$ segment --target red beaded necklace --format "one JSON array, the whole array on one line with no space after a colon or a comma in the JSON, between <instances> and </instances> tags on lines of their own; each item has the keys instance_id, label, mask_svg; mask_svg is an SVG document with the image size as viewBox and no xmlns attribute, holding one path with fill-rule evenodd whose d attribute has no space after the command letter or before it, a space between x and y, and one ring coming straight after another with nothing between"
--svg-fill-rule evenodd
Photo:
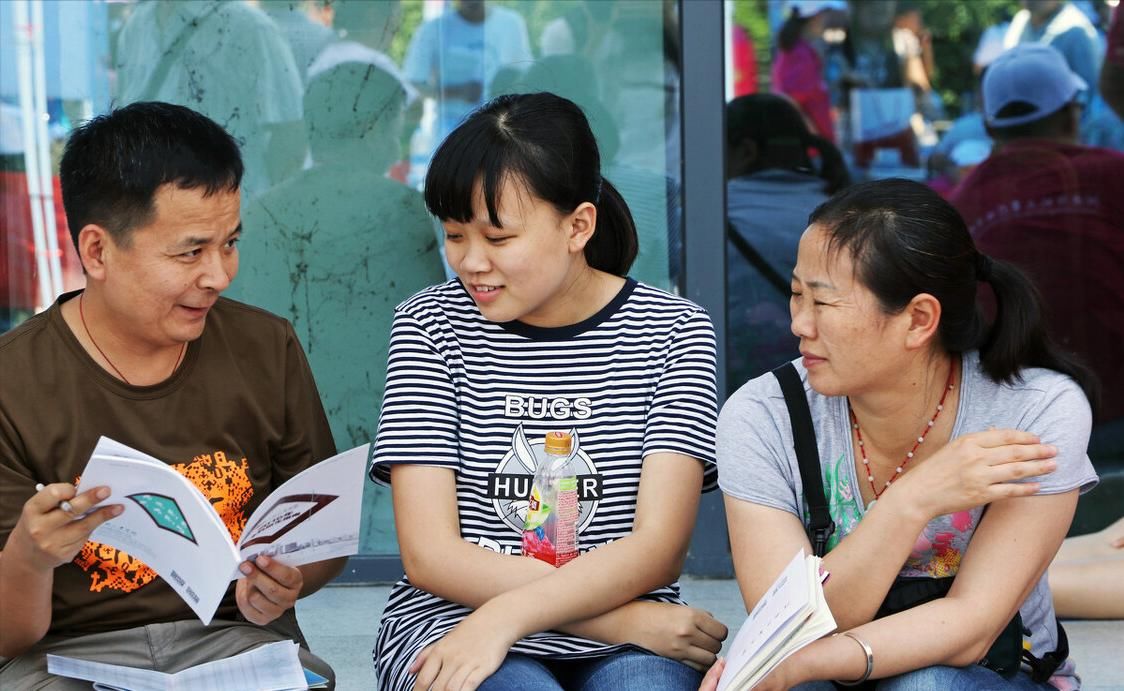
<instances>
[{"instance_id":1,"label":"red beaded necklace","mask_svg":"<svg viewBox=\"0 0 1124 691\"><path fill-rule=\"evenodd\" d=\"M87 336L94 347L97 351L109 365L122 381L131 386L131 384L121 371L114 364L96 342L91 333L84 317L83 301L84 293L79 294L79 305L80 319ZM173 365L172 372L173 374L179 365L184 355L187 344L186 342L181 345L181 349Z\"/></svg>"},{"instance_id":2,"label":"red beaded necklace","mask_svg":"<svg viewBox=\"0 0 1124 691\"><path fill-rule=\"evenodd\" d=\"M850 420L856 435L863 465L875 500L877 500L901 474L905 467L914 456L916 451L934 425L943 408L948 393L952 390L955 365L950 363L950 369L945 387L939 402L933 415L912 447L903 460L896 468L894 473L885 483L881 490L876 487L873 474L865 448L859 424L855 415L848 402Z\"/></svg>"}]
</instances>

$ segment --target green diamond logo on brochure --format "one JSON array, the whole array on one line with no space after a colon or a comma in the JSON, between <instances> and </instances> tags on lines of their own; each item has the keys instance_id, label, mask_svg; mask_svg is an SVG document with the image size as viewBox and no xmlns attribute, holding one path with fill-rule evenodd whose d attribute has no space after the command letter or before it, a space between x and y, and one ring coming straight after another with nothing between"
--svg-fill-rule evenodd
<instances>
[{"instance_id":1,"label":"green diamond logo on brochure","mask_svg":"<svg viewBox=\"0 0 1124 691\"><path fill-rule=\"evenodd\" d=\"M544 456L544 441L540 435L534 442L528 440L521 423L512 435L511 447L500 461L495 472L488 475L488 495L498 516L516 533L522 534L529 505L532 484L538 459ZM582 448L580 438L576 429L570 429L573 440L572 457L578 467L578 493L580 509L578 524L579 533L587 527L594 517L602 495L602 478L593 461Z\"/></svg>"},{"instance_id":2,"label":"green diamond logo on brochure","mask_svg":"<svg viewBox=\"0 0 1124 691\"><path fill-rule=\"evenodd\" d=\"M138 493L127 496L138 504L160 528L176 534L194 543L198 544L187 520L175 499L164 495Z\"/></svg>"}]
</instances>

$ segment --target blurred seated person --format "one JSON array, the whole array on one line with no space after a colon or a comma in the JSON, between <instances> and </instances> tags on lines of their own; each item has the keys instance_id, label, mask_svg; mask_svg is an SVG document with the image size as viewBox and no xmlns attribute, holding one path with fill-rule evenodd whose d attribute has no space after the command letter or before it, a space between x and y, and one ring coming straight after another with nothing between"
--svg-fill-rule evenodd
<instances>
[{"instance_id":1,"label":"blurred seated person","mask_svg":"<svg viewBox=\"0 0 1124 691\"><path fill-rule=\"evenodd\" d=\"M833 193L849 184L849 176L840 151L824 138L812 133L792 100L776 94L754 94L736 98L727 105L727 269L728 377L732 388L797 354L797 341L788 328L789 276L796 260L796 250L809 213ZM809 155L809 150L818 154L814 161Z\"/></svg>"},{"instance_id":2,"label":"blurred seated person","mask_svg":"<svg viewBox=\"0 0 1124 691\"><path fill-rule=\"evenodd\" d=\"M1124 457L1124 374L1117 351L1124 338L1124 197L1120 192L1124 173L1124 154L1077 144L1081 93L1087 86L1054 48L1040 44L1023 44L1003 53L986 71L983 81L984 110L988 131L996 142L991 154L963 180L951 196L982 252L1014 263L1028 272L1042 293L1047 309L1047 328L1061 347L1082 357L1102 379L1104 392L1091 439L1090 457Z\"/></svg>"}]
</instances>

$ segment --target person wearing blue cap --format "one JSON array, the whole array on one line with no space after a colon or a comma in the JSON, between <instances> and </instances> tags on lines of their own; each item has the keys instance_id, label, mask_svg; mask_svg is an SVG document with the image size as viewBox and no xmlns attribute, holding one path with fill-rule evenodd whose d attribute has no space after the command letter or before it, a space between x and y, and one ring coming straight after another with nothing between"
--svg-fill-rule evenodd
<instances>
[{"instance_id":1,"label":"person wearing blue cap","mask_svg":"<svg viewBox=\"0 0 1124 691\"><path fill-rule=\"evenodd\" d=\"M959 186L951 199L964 218L982 252L1016 263L1033 277L1047 304L1048 327L1056 340L1085 359L1102 380L1104 391L1089 451L1093 457L1124 456L1124 373L1114 352L1124 337L1124 290L1124 195L1120 195L1120 180L1124 178L1124 153L1077 144L1077 136L1086 81L1070 69L1060 52L1044 44L1023 44L1006 51L989 67L982 82L986 127L996 143L992 153Z\"/></svg>"}]
</instances>

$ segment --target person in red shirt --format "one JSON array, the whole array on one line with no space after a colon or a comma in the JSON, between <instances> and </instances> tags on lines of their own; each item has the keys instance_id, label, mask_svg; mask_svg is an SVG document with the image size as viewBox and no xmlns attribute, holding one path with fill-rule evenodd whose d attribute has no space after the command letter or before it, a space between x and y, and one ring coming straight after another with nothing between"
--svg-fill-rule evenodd
<instances>
[{"instance_id":1,"label":"person in red shirt","mask_svg":"<svg viewBox=\"0 0 1124 691\"><path fill-rule=\"evenodd\" d=\"M1077 145L1081 93L1087 88L1086 82L1070 70L1059 51L1042 44L1021 44L1004 53L989 67L983 78L983 98L986 127L996 143L990 156L961 181L950 200L962 214L981 252L1020 265L1033 279L1045 299L1048 329L1062 346L1082 357L1100 378L1104 390L1089 455L1108 457L1124 455L1124 373L1117 354L1124 339L1124 195L1120 184L1124 177L1124 153Z\"/></svg>"}]
</instances>

